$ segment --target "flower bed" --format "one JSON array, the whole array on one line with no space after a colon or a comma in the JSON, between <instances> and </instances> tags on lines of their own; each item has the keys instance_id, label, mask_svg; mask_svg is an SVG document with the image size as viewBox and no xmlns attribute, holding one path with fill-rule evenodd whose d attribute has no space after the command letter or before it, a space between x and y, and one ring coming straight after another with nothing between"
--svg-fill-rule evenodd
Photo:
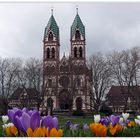
<instances>
[{"instance_id":1,"label":"flower bed","mask_svg":"<svg viewBox=\"0 0 140 140\"><path fill-rule=\"evenodd\" d=\"M127 113L122 113L122 115L118 116L113 115L105 117L101 117L100 115L94 115L94 120L92 123L88 124L74 124L70 121L67 121L64 126L59 126L58 120L57 117L47 116L40 117L40 112L36 110L29 110L26 108L21 109L23 110L16 108L11 109L13 110L8 110L8 115L6 116L2 116L3 123L2 128L2 136L11 137L123 137L136 136L140 136L140 116L137 116L137 118L132 120L129 119L129 114Z\"/></svg>"}]
</instances>

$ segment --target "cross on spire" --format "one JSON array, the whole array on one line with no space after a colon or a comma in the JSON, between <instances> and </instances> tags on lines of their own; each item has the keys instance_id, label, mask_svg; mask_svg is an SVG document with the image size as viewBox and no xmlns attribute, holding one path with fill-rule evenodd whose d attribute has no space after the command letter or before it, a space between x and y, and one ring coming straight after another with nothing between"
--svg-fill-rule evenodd
<instances>
[{"instance_id":1,"label":"cross on spire","mask_svg":"<svg viewBox=\"0 0 140 140\"><path fill-rule=\"evenodd\" d=\"M51 8L51 13L53 16L53 5Z\"/></svg>"},{"instance_id":2,"label":"cross on spire","mask_svg":"<svg viewBox=\"0 0 140 140\"><path fill-rule=\"evenodd\" d=\"M76 5L76 12L78 15L78 5Z\"/></svg>"}]
</instances>

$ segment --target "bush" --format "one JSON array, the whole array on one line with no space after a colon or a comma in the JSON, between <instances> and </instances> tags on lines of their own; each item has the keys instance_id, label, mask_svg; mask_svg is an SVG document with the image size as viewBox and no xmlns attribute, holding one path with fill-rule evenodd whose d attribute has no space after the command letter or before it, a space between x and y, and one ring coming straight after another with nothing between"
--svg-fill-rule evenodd
<instances>
[{"instance_id":1,"label":"bush","mask_svg":"<svg viewBox=\"0 0 140 140\"><path fill-rule=\"evenodd\" d=\"M100 113L104 114L105 115L111 115L112 113L112 112L111 108L105 105L103 105L102 107L101 105Z\"/></svg>"},{"instance_id":2,"label":"bush","mask_svg":"<svg viewBox=\"0 0 140 140\"><path fill-rule=\"evenodd\" d=\"M72 115L75 116L84 116L84 114L85 116L84 111L80 110L76 110L74 111L73 111Z\"/></svg>"}]
</instances>

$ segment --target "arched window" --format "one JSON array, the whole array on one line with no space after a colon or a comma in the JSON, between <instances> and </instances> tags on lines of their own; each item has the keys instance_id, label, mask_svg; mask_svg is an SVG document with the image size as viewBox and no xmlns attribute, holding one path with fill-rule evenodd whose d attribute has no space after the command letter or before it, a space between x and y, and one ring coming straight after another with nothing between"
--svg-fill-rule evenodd
<instances>
[{"instance_id":1,"label":"arched window","mask_svg":"<svg viewBox=\"0 0 140 140\"><path fill-rule=\"evenodd\" d=\"M48 86L51 87L52 87L52 80L50 79L48 79Z\"/></svg>"},{"instance_id":2,"label":"arched window","mask_svg":"<svg viewBox=\"0 0 140 140\"><path fill-rule=\"evenodd\" d=\"M53 107L53 99L52 98L48 98L47 101L47 107Z\"/></svg>"},{"instance_id":3,"label":"arched window","mask_svg":"<svg viewBox=\"0 0 140 140\"><path fill-rule=\"evenodd\" d=\"M78 56L83 57L83 51L81 46L79 49L79 53L80 55Z\"/></svg>"},{"instance_id":4,"label":"arched window","mask_svg":"<svg viewBox=\"0 0 140 140\"><path fill-rule=\"evenodd\" d=\"M51 49L47 48L47 58L50 58L50 50Z\"/></svg>"},{"instance_id":5,"label":"arched window","mask_svg":"<svg viewBox=\"0 0 140 140\"><path fill-rule=\"evenodd\" d=\"M81 84L81 81L79 77L77 80L77 86L78 88Z\"/></svg>"},{"instance_id":6,"label":"arched window","mask_svg":"<svg viewBox=\"0 0 140 140\"><path fill-rule=\"evenodd\" d=\"M51 31L48 36L48 40L51 41L53 41L53 35Z\"/></svg>"},{"instance_id":7,"label":"arched window","mask_svg":"<svg viewBox=\"0 0 140 140\"><path fill-rule=\"evenodd\" d=\"M78 58L77 57L77 49L78 48L74 47L74 57Z\"/></svg>"},{"instance_id":8,"label":"arched window","mask_svg":"<svg viewBox=\"0 0 140 140\"><path fill-rule=\"evenodd\" d=\"M80 39L80 34L79 30L76 30L75 39Z\"/></svg>"},{"instance_id":9,"label":"arched window","mask_svg":"<svg viewBox=\"0 0 140 140\"><path fill-rule=\"evenodd\" d=\"M77 97L76 100L76 106L77 110L80 110L78 111L82 110L82 105L83 101L81 97Z\"/></svg>"},{"instance_id":10,"label":"arched window","mask_svg":"<svg viewBox=\"0 0 140 140\"><path fill-rule=\"evenodd\" d=\"M52 58L55 58L55 50L56 49L52 48Z\"/></svg>"}]
</instances>

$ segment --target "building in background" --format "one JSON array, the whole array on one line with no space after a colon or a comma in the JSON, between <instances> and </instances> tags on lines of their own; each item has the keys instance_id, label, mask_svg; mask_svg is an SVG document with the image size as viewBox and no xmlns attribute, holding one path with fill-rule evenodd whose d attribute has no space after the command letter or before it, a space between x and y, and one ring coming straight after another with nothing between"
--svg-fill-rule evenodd
<instances>
[{"instance_id":1,"label":"building in background","mask_svg":"<svg viewBox=\"0 0 140 140\"><path fill-rule=\"evenodd\" d=\"M60 41L59 28L56 22L54 17L53 12L45 29L44 36L43 56L44 72L43 77L44 75L44 84L46 91L45 91L43 104L46 106L50 106L50 103L53 109L70 110L77 110L75 109L84 110L90 110L91 108L91 102L90 93L92 86L92 74L91 70L88 69L86 62L86 46L85 27L82 22L80 18L77 9L77 13L71 27L70 32L70 44L71 42L70 51L70 55L68 56L63 55L63 56L60 60Z\"/></svg>"},{"instance_id":2,"label":"building in background","mask_svg":"<svg viewBox=\"0 0 140 140\"><path fill-rule=\"evenodd\" d=\"M9 99L9 107L14 108L12 107L24 108L22 107L27 107L29 109L37 109L40 99L38 97L39 93L38 95L38 91L32 88L26 88L28 89L24 88L17 88L11 95Z\"/></svg>"},{"instance_id":3,"label":"building in background","mask_svg":"<svg viewBox=\"0 0 140 140\"><path fill-rule=\"evenodd\" d=\"M128 86L112 86L109 91L108 96L107 94L108 105L112 110L114 112L119 113L124 112L124 108L126 112L130 112L132 111L139 112L140 106L140 86L126 87Z\"/></svg>"}]
</instances>

